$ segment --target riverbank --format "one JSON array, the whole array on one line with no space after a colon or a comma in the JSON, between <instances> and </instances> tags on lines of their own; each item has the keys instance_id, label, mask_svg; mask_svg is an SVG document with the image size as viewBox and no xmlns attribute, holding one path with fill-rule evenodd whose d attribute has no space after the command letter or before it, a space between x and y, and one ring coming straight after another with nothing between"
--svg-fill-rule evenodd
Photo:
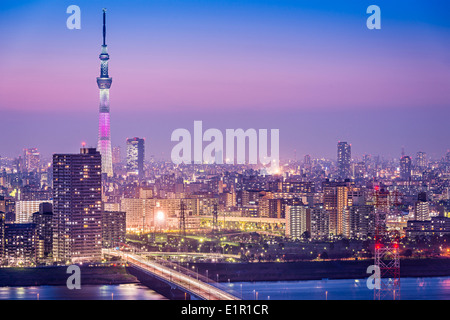
<instances>
[{"instance_id":1,"label":"riverbank","mask_svg":"<svg viewBox=\"0 0 450 320\"><path fill-rule=\"evenodd\" d=\"M0 287L9 286L39 286L43 285L66 286L67 279L71 275L67 273L67 267L63 266L50 266L48 267L24 268L0 268ZM81 276L81 285L107 285L120 284L139 283L139 281L132 275L127 272L125 267L121 266L98 266L94 267L84 266L80 266Z\"/></svg>"},{"instance_id":2,"label":"riverbank","mask_svg":"<svg viewBox=\"0 0 450 320\"><path fill-rule=\"evenodd\" d=\"M274 262L252 263L191 263L190 268L197 271L202 275L208 275L211 280L222 282L269 281L321 280L322 279L362 279L368 277L367 268L374 262L371 258L370 260L348 261L306 261L279 263ZM401 269L400 273L401 277L439 277L450 276L450 259L446 258L432 258L428 259L401 259Z\"/></svg>"}]
</instances>

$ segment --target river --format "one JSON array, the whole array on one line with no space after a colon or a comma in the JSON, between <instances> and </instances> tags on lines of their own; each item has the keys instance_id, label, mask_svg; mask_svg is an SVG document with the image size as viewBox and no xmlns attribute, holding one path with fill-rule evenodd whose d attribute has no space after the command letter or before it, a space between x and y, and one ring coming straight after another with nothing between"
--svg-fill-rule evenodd
<instances>
[{"instance_id":1,"label":"river","mask_svg":"<svg viewBox=\"0 0 450 320\"><path fill-rule=\"evenodd\" d=\"M368 289L366 285L366 279L354 280L323 280L300 281L258 282L246 282L224 283L218 284L221 288L247 300L330 300L373 300L373 291ZM85 285L79 290L70 290L63 286L2 287L0 287L0 300L134 300L165 300L166 298L145 286L138 284L125 284L123 285ZM450 277L435 277L431 278L401 278L401 300L450 300Z\"/></svg>"}]
</instances>

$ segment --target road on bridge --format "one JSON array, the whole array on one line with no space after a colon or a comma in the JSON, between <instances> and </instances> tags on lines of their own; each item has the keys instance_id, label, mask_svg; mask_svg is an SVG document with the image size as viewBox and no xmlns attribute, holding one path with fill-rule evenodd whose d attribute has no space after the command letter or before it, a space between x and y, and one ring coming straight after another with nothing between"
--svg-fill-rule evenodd
<instances>
[{"instance_id":1,"label":"road on bridge","mask_svg":"<svg viewBox=\"0 0 450 320\"><path fill-rule=\"evenodd\" d=\"M136 254L110 250L106 253L120 256L129 263L134 265L139 268L144 270L164 279L169 282L171 282L184 290L192 293L205 300L240 300L239 298L205 282L192 278L185 274L162 265L154 261L146 259Z\"/></svg>"}]
</instances>

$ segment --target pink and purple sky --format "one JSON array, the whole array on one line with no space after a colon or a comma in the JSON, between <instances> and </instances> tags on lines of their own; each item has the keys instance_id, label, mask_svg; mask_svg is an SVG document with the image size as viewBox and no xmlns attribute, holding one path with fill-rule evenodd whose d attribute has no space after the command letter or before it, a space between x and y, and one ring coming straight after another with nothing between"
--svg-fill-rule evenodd
<instances>
[{"instance_id":1,"label":"pink and purple sky","mask_svg":"<svg viewBox=\"0 0 450 320\"><path fill-rule=\"evenodd\" d=\"M101 38L101 8L107 7L107 42L110 55L110 75L113 79L110 96L112 144L124 147L126 137L146 137L146 155L167 158L174 144L170 142L171 132L178 128L193 129L193 120L203 120L203 128L253 128L280 129L280 151L282 158L307 155L336 158L336 141L350 141L354 155L361 156L366 153L398 158L402 145L409 155L423 150L438 159L450 148L450 23L446 16L450 8L448 1L375 1L248 1L244 0L84 1L53 1L2 1L0 8L0 107L2 130L0 141L0 155L17 156L24 147L37 147L43 154L76 152L82 140L92 146L96 146L99 96L95 79L98 75ZM76 3L81 9L81 30L66 29L66 7ZM381 7L382 30L368 30L366 9L372 3Z\"/></svg>"}]
</instances>

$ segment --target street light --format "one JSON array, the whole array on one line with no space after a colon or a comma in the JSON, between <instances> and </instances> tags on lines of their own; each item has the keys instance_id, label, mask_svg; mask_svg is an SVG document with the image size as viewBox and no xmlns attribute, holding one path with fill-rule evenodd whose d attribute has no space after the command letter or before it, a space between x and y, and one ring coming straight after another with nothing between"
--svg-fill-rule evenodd
<instances>
[{"instance_id":1,"label":"street light","mask_svg":"<svg viewBox=\"0 0 450 320\"><path fill-rule=\"evenodd\" d=\"M165 215L164 217L164 212L160 210L158 211L157 212L156 218L158 223L162 223L164 221Z\"/></svg>"},{"instance_id":2,"label":"street light","mask_svg":"<svg viewBox=\"0 0 450 320\"><path fill-rule=\"evenodd\" d=\"M156 224L159 225L160 229L160 233L161 232L163 224L164 224L165 219L165 215L163 211L159 210L158 212L157 210L156 217ZM156 230L156 227L155 228Z\"/></svg>"},{"instance_id":3,"label":"street light","mask_svg":"<svg viewBox=\"0 0 450 320\"><path fill-rule=\"evenodd\" d=\"M198 267L192 266L192 269L196 270L197 274L197 282L198 280Z\"/></svg>"}]
</instances>

